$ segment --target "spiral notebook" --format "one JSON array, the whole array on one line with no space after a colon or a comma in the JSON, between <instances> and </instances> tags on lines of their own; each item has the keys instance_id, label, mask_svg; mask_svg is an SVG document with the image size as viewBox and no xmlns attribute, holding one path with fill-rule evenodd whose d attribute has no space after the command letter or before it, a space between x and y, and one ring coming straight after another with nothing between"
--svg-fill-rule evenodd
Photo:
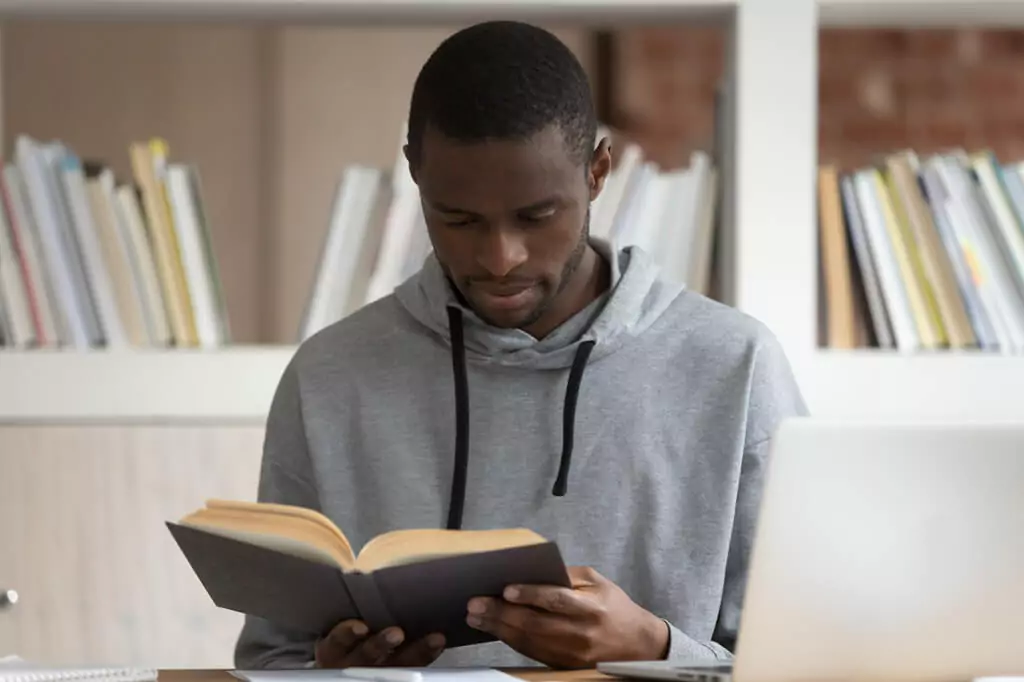
<instances>
[{"instance_id":1,"label":"spiral notebook","mask_svg":"<svg viewBox=\"0 0 1024 682\"><path fill-rule=\"evenodd\" d=\"M37 665L14 656L0 657L0 682L156 682L159 672L155 669L136 667L69 667Z\"/></svg>"}]
</instances>

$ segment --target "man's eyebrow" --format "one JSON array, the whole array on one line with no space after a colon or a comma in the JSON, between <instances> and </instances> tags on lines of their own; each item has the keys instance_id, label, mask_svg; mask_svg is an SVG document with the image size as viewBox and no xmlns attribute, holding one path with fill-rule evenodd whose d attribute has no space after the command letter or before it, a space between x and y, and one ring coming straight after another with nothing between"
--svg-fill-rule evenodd
<instances>
[{"instance_id":1,"label":"man's eyebrow","mask_svg":"<svg viewBox=\"0 0 1024 682\"><path fill-rule=\"evenodd\" d=\"M457 214L473 215L473 212L449 206L441 202L428 199L425 201L435 210L442 213Z\"/></svg>"},{"instance_id":2,"label":"man's eyebrow","mask_svg":"<svg viewBox=\"0 0 1024 682\"><path fill-rule=\"evenodd\" d=\"M529 213L552 208L557 206L562 203L562 199L557 195L552 195L541 200L515 209L519 213ZM478 215L471 211L447 205L439 201L427 199L426 202L435 210L442 213L465 215Z\"/></svg>"}]
</instances>

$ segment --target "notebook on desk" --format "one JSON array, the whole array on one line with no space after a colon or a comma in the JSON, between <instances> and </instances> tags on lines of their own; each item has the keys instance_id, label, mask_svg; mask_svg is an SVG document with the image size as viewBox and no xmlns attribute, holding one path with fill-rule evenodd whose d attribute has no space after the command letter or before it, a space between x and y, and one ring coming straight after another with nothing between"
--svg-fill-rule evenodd
<instances>
[{"instance_id":1,"label":"notebook on desk","mask_svg":"<svg viewBox=\"0 0 1024 682\"><path fill-rule=\"evenodd\" d=\"M437 667L415 668L383 668L372 668L316 669L232 671L233 676L245 682L438 682L520 682L517 678L496 669L488 668L449 668Z\"/></svg>"},{"instance_id":2,"label":"notebook on desk","mask_svg":"<svg viewBox=\"0 0 1024 682\"><path fill-rule=\"evenodd\" d=\"M28 661L16 655L0 656L0 682L49 682L78 681L101 682L155 682L159 672L155 669L136 667L113 667L51 666Z\"/></svg>"},{"instance_id":3,"label":"notebook on desk","mask_svg":"<svg viewBox=\"0 0 1024 682\"><path fill-rule=\"evenodd\" d=\"M20 660L0 659L0 682L156 682L159 673L154 669L127 667L68 667L33 665Z\"/></svg>"}]
</instances>

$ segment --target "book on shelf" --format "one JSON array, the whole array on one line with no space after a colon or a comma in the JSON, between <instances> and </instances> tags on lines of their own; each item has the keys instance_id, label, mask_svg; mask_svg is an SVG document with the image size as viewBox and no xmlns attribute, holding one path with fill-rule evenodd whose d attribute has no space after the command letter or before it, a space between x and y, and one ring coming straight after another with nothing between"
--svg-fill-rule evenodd
<instances>
[{"instance_id":1,"label":"book on shelf","mask_svg":"<svg viewBox=\"0 0 1024 682\"><path fill-rule=\"evenodd\" d=\"M390 170L355 164L342 170L299 334L301 341L390 292L420 267L431 250L418 191L401 152ZM625 140L612 146L623 151L613 154L613 167L598 198L591 204L590 223L591 234L620 246L638 245L654 256L668 276L705 295L711 292L714 264L714 247L719 205L718 165L713 152L694 150L686 167L663 169L644 155L637 143ZM605 126L597 138L614 133Z\"/></svg>"},{"instance_id":2,"label":"book on shelf","mask_svg":"<svg viewBox=\"0 0 1024 682\"><path fill-rule=\"evenodd\" d=\"M826 163L818 172L818 208L821 345L832 348L876 347L905 353L973 349L1002 354L1024 353L1024 162L1001 162L991 150L951 150L922 156L909 149L886 154L875 163L844 171Z\"/></svg>"},{"instance_id":3,"label":"book on shelf","mask_svg":"<svg viewBox=\"0 0 1024 682\"><path fill-rule=\"evenodd\" d=\"M489 641L493 638L466 625L466 609L470 598L481 596L499 597L509 584L571 585L558 545L527 529L461 530L423 529L398 529L372 538L357 553L344 533L331 520L316 510L286 505L211 499L204 507L166 525L215 605L321 636L343 620L360 619L373 631L399 625L411 641L435 632L443 633L450 648Z\"/></svg>"},{"instance_id":4,"label":"book on shelf","mask_svg":"<svg viewBox=\"0 0 1024 682\"><path fill-rule=\"evenodd\" d=\"M142 347L211 349L229 344L231 334L198 171L194 165L171 160L167 143L158 138L128 144L131 178L120 179L102 162L81 159L61 142L40 142L24 135L16 139L14 161L3 164L0 188L0 344L5 347L82 349ZM401 151L390 169L355 163L341 169L326 221L327 228L297 335L299 342L391 292L421 267L431 248L418 191ZM716 248L721 202L719 149L691 151L687 164L673 168L662 168L626 137L604 126L599 135L615 138L612 168L602 191L590 208L590 233L620 248L636 244L654 257L667 276L702 294L714 296L718 263Z\"/></svg>"},{"instance_id":5,"label":"book on shelf","mask_svg":"<svg viewBox=\"0 0 1024 682\"><path fill-rule=\"evenodd\" d=\"M230 330L196 166L170 159L168 144L159 137L129 144L132 178L118 179L107 163L80 158L72 148L58 141L40 141L23 134L15 139L13 158L0 164L0 315L4 346L18 348L115 349L141 347L216 348L230 342Z\"/></svg>"}]
</instances>

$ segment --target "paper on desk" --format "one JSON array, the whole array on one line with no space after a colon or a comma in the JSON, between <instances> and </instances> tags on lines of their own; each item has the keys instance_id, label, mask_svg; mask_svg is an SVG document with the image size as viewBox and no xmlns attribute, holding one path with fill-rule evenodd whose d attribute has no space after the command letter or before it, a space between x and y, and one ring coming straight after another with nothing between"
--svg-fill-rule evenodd
<instances>
[{"instance_id":1,"label":"paper on desk","mask_svg":"<svg viewBox=\"0 0 1024 682\"><path fill-rule=\"evenodd\" d=\"M0 682L157 682L158 674L157 669L130 667L83 667L53 666L33 663L14 655L0 657Z\"/></svg>"},{"instance_id":2,"label":"paper on desk","mask_svg":"<svg viewBox=\"0 0 1024 682\"><path fill-rule=\"evenodd\" d=\"M380 668L381 675L390 677L397 682L403 672L418 673L418 675L408 675L410 679L418 678L425 682L520 682L517 678L495 669L487 668ZM359 682L363 680L372 681L372 671L364 677L361 673L356 675L347 673L345 669L293 669L289 670L232 670L232 675L247 682L301 682L305 680L335 680L339 682Z\"/></svg>"}]
</instances>

